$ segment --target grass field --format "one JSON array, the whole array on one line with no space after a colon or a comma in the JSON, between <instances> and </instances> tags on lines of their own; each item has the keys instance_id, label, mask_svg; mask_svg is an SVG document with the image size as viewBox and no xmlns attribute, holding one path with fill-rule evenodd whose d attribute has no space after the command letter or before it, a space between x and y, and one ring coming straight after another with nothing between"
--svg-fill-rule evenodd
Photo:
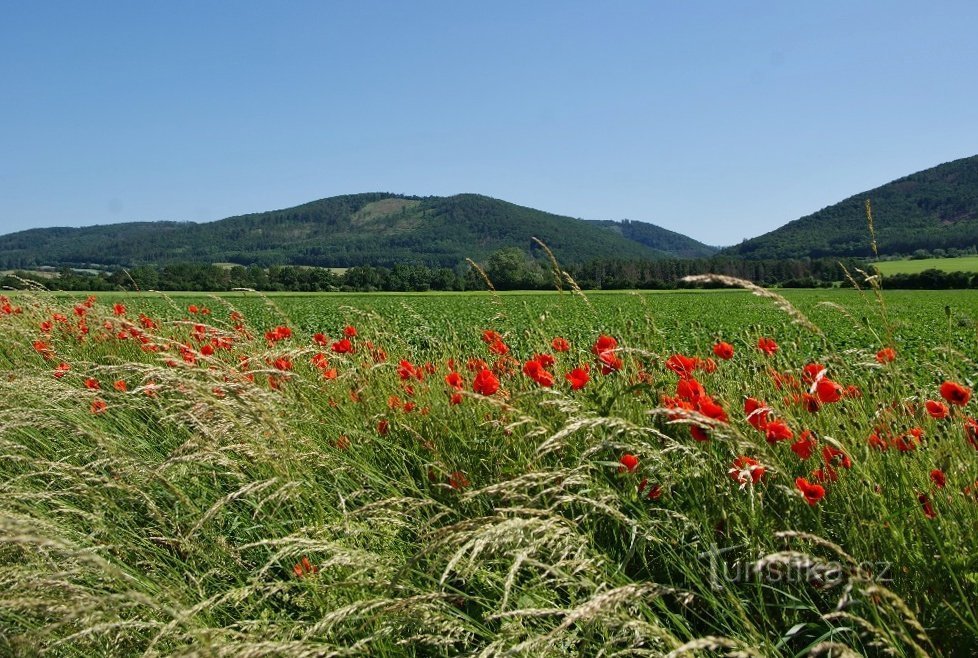
<instances>
[{"instance_id":1,"label":"grass field","mask_svg":"<svg viewBox=\"0 0 978 658\"><path fill-rule=\"evenodd\" d=\"M829 290L760 297L741 291L573 294L311 295L14 295L0 305L0 655L370 656L925 656L967 655L978 641L978 424L971 389L978 378L978 296L968 291L883 293Z\"/></svg>"},{"instance_id":2,"label":"grass field","mask_svg":"<svg viewBox=\"0 0 978 658\"><path fill-rule=\"evenodd\" d=\"M978 272L978 255L952 258L934 258L915 260L905 260L883 261L874 264L884 276L898 274L916 274L928 269L935 269L948 272Z\"/></svg>"}]
</instances>

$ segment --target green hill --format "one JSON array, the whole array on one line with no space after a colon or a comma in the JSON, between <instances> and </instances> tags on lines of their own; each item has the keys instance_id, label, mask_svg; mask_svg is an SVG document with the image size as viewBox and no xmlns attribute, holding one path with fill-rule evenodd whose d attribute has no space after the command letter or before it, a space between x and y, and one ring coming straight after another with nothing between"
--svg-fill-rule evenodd
<instances>
[{"instance_id":1,"label":"green hill","mask_svg":"<svg viewBox=\"0 0 978 658\"><path fill-rule=\"evenodd\" d=\"M755 259L835 256L866 257L871 255L871 242L865 214L865 199L872 201L875 233L880 254L911 254L917 250L964 249L978 245L978 156L972 156L927 169L853 196L817 212L789 223L773 231L723 250L724 254Z\"/></svg>"},{"instance_id":2,"label":"green hill","mask_svg":"<svg viewBox=\"0 0 978 658\"><path fill-rule=\"evenodd\" d=\"M475 194L425 198L381 193L336 196L281 210L238 216L207 223L153 222L126 223L78 228L36 229L0 236L0 269L89 264L111 266L189 262L344 267L406 263L453 267L468 257L481 262L497 249L514 246L530 251L538 249L530 237L542 239L563 263L576 263L598 258L656 258L711 254L716 250L682 235L643 222L595 222L560 216Z\"/></svg>"}]
</instances>

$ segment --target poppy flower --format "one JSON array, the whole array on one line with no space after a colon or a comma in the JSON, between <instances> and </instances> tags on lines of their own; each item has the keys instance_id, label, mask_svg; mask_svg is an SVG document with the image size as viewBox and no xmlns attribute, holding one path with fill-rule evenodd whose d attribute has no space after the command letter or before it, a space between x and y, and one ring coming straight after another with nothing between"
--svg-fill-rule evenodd
<instances>
[{"instance_id":1,"label":"poppy flower","mask_svg":"<svg viewBox=\"0 0 978 658\"><path fill-rule=\"evenodd\" d=\"M882 363L886 363L891 362L895 359L896 355L895 350L891 347L886 347L879 350L876 354L876 358L877 362Z\"/></svg>"},{"instance_id":2,"label":"poppy flower","mask_svg":"<svg viewBox=\"0 0 978 658\"><path fill-rule=\"evenodd\" d=\"M335 353L352 353L354 350L353 346L351 342L348 338L344 338L334 342L331 347L331 350Z\"/></svg>"},{"instance_id":3,"label":"poppy flower","mask_svg":"<svg viewBox=\"0 0 978 658\"><path fill-rule=\"evenodd\" d=\"M377 433L382 436L386 436L389 432L390 427L389 425L389 421L385 419L381 419L377 424Z\"/></svg>"},{"instance_id":4,"label":"poppy flower","mask_svg":"<svg viewBox=\"0 0 978 658\"><path fill-rule=\"evenodd\" d=\"M497 332L491 329L487 329L482 332L482 339L484 343L490 344L498 341L502 341L502 336Z\"/></svg>"},{"instance_id":5,"label":"poppy flower","mask_svg":"<svg viewBox=\"0 0 978 658\"><path fill-rule=\"evenodd\" d=\"M105 412L107 408L107 404L104 400L96 399L91 402L90 408L90 412L93 414L100 414Z\"/></svg>"},{"instance_id":6,"label":"poppy flower","mask_svg":"<svg viewBox=\"0 0 978 658\"><path fill-rule=\"evenodd\" d=\"M71 367L68 363L62 362L55 368L53 375L57 379L61 379L66 374L70 371Z\"/></svg>"},{"instance_id":7,"label":"poppy flower","mask_svg":"<svg viewBox=\"0 0 978 658\"><path fill-rule=\"evenodd\" d=\"M946 484L946 476L942 470L938 469L933 469L929 475L930 479L936 487L940 488L944 488Z\"/></svg>"},{"instance_id":8,"label":"poppy flower","mask_svg":"<svg viewBox=\"0 0 978 658\"><path fill-rule=\"evenodd\" d=\"M825 495L825 491L824 487L818 484L810 483L806 478L798 477L795 481L796 488L802 493L807 503L812 506L816 505Z\"/></svg>"},{"instance_id":9,"label":"poppy flower","mask_svg":"<svg viewBox=\"0 0 978 658\"><path fill-rule=\"evenodd\" d=\"M936 518L936 514L926 493L920 493L917 497L919 503L920 503L922 511L926 518L931 519Z\"/></svg>"},{"instance_id":10,"label":"poppy flower","mask_svg":"<svg viewBox=\"0 0 978 658\"><path fill-rule=\"evenodd\" d=\"M601 365L601 373L604 375L608 375L621 369L623 362L613 351L605 351L598 354L598 359Z\"/></svg>"},{"instance_id":11,"label":"poppy flower","mask_svg":"<svg viewBox=\"0 0 978 658\"><path fill-rule=\"evenodd\" d=\"M447 374L444 379L445 383L453 389L457 390L461 390L464 386L464 382L462 377L457 371L452 371Z\"/></svg>"},{"instance_id":12,"label":"poppy flower","mask_svg":"<svg viewBox=\"0 0 978 658\"><path fill-rule=\"evenodd\" d=\"M824 446L822 450L823 461L830 466L841 466L847 469L851 468L852 463L850 458L843 450L830 446Z\"/></svg>"},{"instance_id":13,"label":"poppy flower","mask_svg":"<svg viewBox=\"0 0 978 658\"><path fill-rule=\"evenodd\" d=\"M313 335L313 342L320 346L325 347L328 343L329 340L326 335L320 332Z\"/></svg>"},{"instance_id":14,"label":"poppy flower","mask_svg":"<svg viewBox=\"0 0 978 658\"><path fill-rule=\"evenodd\" d=\"M496 340L488 343L488 349L490 353L502 356L502 355L506 355L509 351L509 347L501 340Z\"/></svg>"},{"instance_id":15,"label":"poppy flower","mask_svg":"<svg viewBox=\"0 0 978 658\"><path fill-rule=\"evenodd\" d=\"M461 393L456 392L456 393L451 394L449 400L449 404L453 406L458 405L462 403L463 397Z\"/></svg>"},{"instance_id":16,"label":"poppy flower","mask_svg":"<svg viewBox=\"0 0 978 658\"><path fill-rule=\"evenodd\" d=\"M741 489L750 484L756 485L764 476L766 468L762 465L757 460L747 456L739 456L734 460L728 473L732 479L741 484Z\"/></svg>"},{"instance_id":17,"label":"poppy flower","mask_svg":"<svg viewBox=\"0 0 978 658\"><path fill-rule=\"evenodd\" d=\"M115 303L113 306L113 311L114 315L119 316L124 316L126 313L126 305L119 303Z\"/></svg>"},{"instance_id":18,"label":"poppy flower","mask_svg":"<svg viewBox=\"0 0 978 658\"><path fill-rule=\"evenodd\" d=\"M942 402L928 399L925 404L926 412L932 417L936 419L946 419L949 415L949 408L944 404Z\"/></svg>"},{"instance_id":19,"label":"poppy flower","mask_svg":"<svg viewBox=\"0 0 978 658\"><path fill-rule=\"evenodd\" d=\"M955 382L945 381L940 388L940 394L948 403L959 406L964 406L969 402L972 393L971 389Z\"/></svg>"},{"instance_id":20,"label":"poppy flower","mask_svg":"<svg viewBox=\"0 0 978 658\"><path fill-rule=\"evenodd\" d=\"M318 573L318 567L312 564L307 557L302 557L300 561L293 566L293 572L297 578L300 578Z\"/></svg>"},{"instance_id":21,"label":"poppy flower","mask_svg":"<svg viewBox=\"0 0 978 658\"><path fill-rule=\"evenodd\" d=\"M677 397L683 400L693 402L697 402L707 395L704 387L698 380L691 378L682 379L677 383L676 392Z\"/></svg>"},{"instance_id":22,"label":"poppy flower","mask_svg":"<svg viewBox=\"0 0 978 658\"><path fill-rule=\"evenodd\" d=\"M476 376L473 382L473 390L481 395L490 396L494 394L499 388L499 381L492 371L483 368Z\"/></svg>"},{"instance_id":23,"label":"poppy flower","mask_svg":"<svg viewBox=\"0 0 978 658\"><path fill-rule=\"evenodd\" d=\"M966 418L963 426L966 438L974 449L978 450L978 420L971 418Z\"/></svg>"},{"instance_id":24,"label":"poppy flower","mask_svg":"<svg viewBox=\"0 0 978 658\"><path fill-rule=\"evenodd\" d=\"M805 365L802 370L802 377L803 381L809 384L813 384L823 377L827 367L821 364L812 362Z\"/></svg>"},{"instance_id":25,"label":"poppy flower","mask_svg":"<svg viewBox=\"0 0 978 658\"><path fill-rule=\"evenodd\" d=\"M734 354L734 348L731 344L721 341L713 345L713 351L714 355L721 359L726 360L733 358Z\"/></svg>"},{"instance_id":26,"label":"poppy flower","mask_svg":"<svg viewBox=\"0 0 978 658\"><path fill-rule=\"evenodd\" d=\"M541 386L546 387L552 387L554 382L554 377L538 360L530 360L525 363L522 370L524 374L532 379Z\"/></svg>"},{"instance_id":27,"label":"poppy flower","mask_svg":"<svg viewBox=\"0 0 978 658\"><path fill-rule=\"evenodd\" d=\"M758 338L757 348L767 356L771 356L777 352L779 348L778 344L773 339L765 337Z\"/></svg>"},{"instance_id":28,"label":"poppy flower","mask_svg":"<svg viewBox=\"0 0 978 658\"><path fill-rule=\"evenodd\" d=\"M538 362L543 366L549 368L556 364L556 360L553 355L541 353L542 354L536 354L533 359Z\"/></svg>"},{"instance_id":29,"label":"poppy flower","mask_svg":"<svg viewBox=\"0 0 978 658\"><path fill-rule=\"evenodd\" d=\"M710 440L708 430L698 425L693 424L689 425L691 435L693 439L699 442L706 442Z\"/></svg>"},{"instance_id":30,"label":"poppy flower","mask_svg":"<svg viewBox=\"0 0 978 658\"><path fill-rule=\"evenodd\" d=\"M684 379L691 377L698 364L698 359L685 356L681 354L674 354L667 359L665 363L666 367L671 370Z\"/></svg>"},{"instance_id":31,"label":"poppy flower","mask_svg":"<svg viewBox=\"0 0 978 658\"><path fill-rule=\"evenodd\" d=\"M352 338L358 335L357 329L353 326L347 325L343 330L344 336L348 338Z\"/></svg>"},{"instance_id":32,"label":"poppy flower","mask_svg":"<svg viewBox=\"0 0 978 658\"><path fill-rule=\"evenodd\" d=\"M744 403L744 410L747 415L748 422L756 429L763 431L766 427L772 414L770 408L763 402L754 398L748 397Z\"/></svg>"},{"instance_id":33,"label":"poppy flower","mask_svg":"<svg viewBox=\"0 0 978 658\"><path fill-rule=\"evenodd\" d=\"M585 387L589 380L589 374L587 369L580 367L578 367L565 374L565 380L569 382L572 390L579 390Z\"/></svg>"},{"instance_id":34,"label":"poppy flower","mask_svg":"<svg viewBox=\"0 0 978 658\"><path fill-rule=\"evenodd\" d=\"M592 352L597 355L599 355L617 349L618 345L617 340L610 336L601 334L592 347Z\"/></svg>"},{"instance_id":35,"label":"poppy flower","mask_svg":"<svg viewBox=\"0 0 978 658\"><path fill-rule=\"evenodd\" d=\"M459 491L469 486L470 482L463 471L454 471L449 476L449 485L455 490Z\"/></svg>"},{"instance_id":36,"label":"poppy flower","mask_svg":"<svg viewBox=\"0 0 978 658\"><path fill-rule=\"evenodd\" d=\"M821 403L832 403L837 402L842 398L843 392L843 387L837 383L831 380L826 377L822 377L816 384L816 393Z\"/></svg>"},{"instance_id":37,"label":"poppy flower","mask_svg":"<svg viewBox=\"0 0 978 658\"><path fill-rule=\"evenodd\" d=\"M797 441L791 444L790 449L802 460L806 460L810 458L816 446L816 440L814 434L809 430L804 430Z\"/></svg>"},{"instance_id":38,"label":"poppy flower","mask_svg":"<svg viewBox=\"0 0 978 658\"><path fill-rule=\"evenodd\" d=\"M128 389L127 383L123 380L118 380L113 383L114 390L121 392L126 392Z\"/></svg>"},{"instance_id":39,"label":"poppy flower","mask_svg":"<svg viewBox=\"0 0 978 658\"><path fill-rule=\"evenodd\" d=\"M101 388L100 383L97 379L89 377L84 380L84 385L86 389L93 390L98 390Z\"/></svg>"},{"instance_id":40,"label":"poppy flower","mask_svg":"<svg viewBox=\"0 0 978 658\"><path fill-rule=\"evenodd\" d=\"M639 463L639 459L635 454L627 453L620 458L619 463L620 465L618 469L620 473L626 472L634 472L638 467Z\"/></svg>"},{"instance_id":41,"label":"poppy flower","mask_svg":"<svg viewBox=\"0 0 978 658\"><path fill-rule=\"evenodd\" d=\"M791 429L781 420L774 420L768 422L764 429L766 437L768 443L775 443L793 438L794 435Z\"/></svg>"},{"instance_id":42,"label":"poppy flower","mask_svg":"<svg viewBox=\"0 0 978 658\"><path fill-rule=\"evenodd\" d=\"M637 488L639 494L643 493L648 486L648 490L646 496L648 500L653 501L658 500L661 496L663 492L663 487L659 484L653 484L649 487L647 478L643 478Z\"/></svg>"},{"instance_id":43,"label":"poppy flower","mask_svg":"<svg viewBox=\"0 0 978 658\"><path fill-rule=\"evenodd\" d=\"M551 346L555 351L560 352L566 352L570 350L570 345L568 341L562 337L553 337L553 339L551 342Z\"/></svg>"}]
</instances>

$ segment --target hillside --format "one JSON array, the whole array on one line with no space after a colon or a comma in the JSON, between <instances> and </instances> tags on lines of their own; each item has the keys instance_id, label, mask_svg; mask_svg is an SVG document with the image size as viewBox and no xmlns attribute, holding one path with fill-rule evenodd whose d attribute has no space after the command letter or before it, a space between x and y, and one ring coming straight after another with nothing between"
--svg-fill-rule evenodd
<instances>
[{"instance_id":1,"label":"hillside","mask_svg":"<svg viewBox=\"0 0 978 658\"><path fill-rule=\"evenodd\" d=\"M654 258L711 254L716 250L682 235L642 222L594 222L560 216L475 194L425 198L379 193L336 196L282 210L237 216L209 223L145 222L74 228L36 229L0 236L0 268L26 268L44 265L86 265L127 266L181 262L226 262L248 265L288 264L339 267L409 263L451 267L469 258L479 261L498 249L515 246L530 251L537 248L530 238L534 236L546 242L562 263L576 263L598 258Z\"/></svg>"},{"instance_id":2,"label":"hillside","mask_svg":"<svg viewBox=\"0 0 978 658\"><path fill-rule=\"evenodd\" d=\"M726 249L721 253L749 258L788 258L832 256L866 257L871 255L870 237L866 222L865 199L871 199L879 254L910 254L919 249L929 250L954 248L963 249L978 244L978 156L972 156L924 170L848 198L836 204L791 222L773 231Z\"/></svg>"}]
</instances>

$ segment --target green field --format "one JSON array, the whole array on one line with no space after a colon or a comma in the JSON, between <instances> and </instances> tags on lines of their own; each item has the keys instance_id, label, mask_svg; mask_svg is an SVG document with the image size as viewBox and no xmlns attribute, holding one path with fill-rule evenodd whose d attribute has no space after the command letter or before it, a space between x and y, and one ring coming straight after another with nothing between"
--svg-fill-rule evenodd
<instances>
[{"instance_id":1,"label":"green field","mask_svg":"<svg viewBox=\"0 0 978 658\"><path fill-rule=\"evenodd\" d=\"M978 272L978 255L952 258L933 258L914 260L903 260L883 261L872 264L885 276L899 274L917 274L929 269L935 269L947 272Z\"/></svg>"},{"instance_id":2,"label":"green field","mask_svg":"<svg viewBox=\"0 0 978 658\"><path fill-rule=\"evenodd\" d=\"M946 656L967 655L978 642L978 421L970 389L978 380L978 296L971 292L788 291L782 300L726 290L625 293L167 295L82 295L17 293L0 306L0 655L370 656Z\"/></svg>"}]
</instances>

